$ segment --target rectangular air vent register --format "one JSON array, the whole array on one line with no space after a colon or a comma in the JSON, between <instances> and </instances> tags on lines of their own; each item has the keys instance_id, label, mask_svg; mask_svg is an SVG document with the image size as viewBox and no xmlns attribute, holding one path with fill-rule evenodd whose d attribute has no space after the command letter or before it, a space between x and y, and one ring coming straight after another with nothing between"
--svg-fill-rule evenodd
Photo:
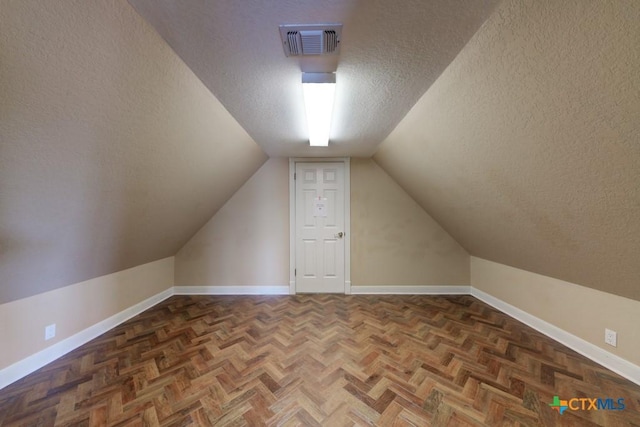
<instances>
[{"instance_id":1,"label":"rectangular air vent register","mask_svg":"<svg viewBox=\"0 0 640 427\"><path fill-rule=\"evenodd\" d=\"M280 25L279 27L284 51L286 56L294 56L335 54L339 53L340 40L342 29L342 24L314 24L310 25Z\"/></svg>"}]
</instances>

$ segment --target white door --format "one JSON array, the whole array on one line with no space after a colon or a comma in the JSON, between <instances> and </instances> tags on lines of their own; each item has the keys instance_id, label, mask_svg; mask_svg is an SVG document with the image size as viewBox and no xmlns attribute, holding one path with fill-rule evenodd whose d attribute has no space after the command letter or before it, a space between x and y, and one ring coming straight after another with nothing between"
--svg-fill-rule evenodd
<instances>
[{"instance_id":1,"label":"white door","mask_svg":"<svg viewBox=\"0 0 640 427\"><path fill-rule=\"evenodd\" d=\"M296 245L295 267L296 293L345 293L345 286L344 191L344 163L330 163L296 163L295 193L296 197Z\"/></svg>"}]
</instances>

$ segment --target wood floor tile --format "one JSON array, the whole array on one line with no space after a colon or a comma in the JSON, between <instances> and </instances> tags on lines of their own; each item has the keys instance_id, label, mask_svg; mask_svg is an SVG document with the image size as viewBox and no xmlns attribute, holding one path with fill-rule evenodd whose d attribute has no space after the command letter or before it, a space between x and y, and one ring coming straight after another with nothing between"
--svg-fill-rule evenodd
<instances>
[{"instance_id":1,"label":"wood floor tile","mask_svg":"<svg viewBox=\"0 0 640 427\"><path fill-rule=\"evenodd\" d=\"M399 426L557 426L640 426L640 387L470 296L371 296L301 295L297 296L174 296L39 370L0 391L0 426L341 426L364 425ZM554 398L624 398L625 410L566 411L561 415L550 406Z\"/></svg>"}]
</instances>

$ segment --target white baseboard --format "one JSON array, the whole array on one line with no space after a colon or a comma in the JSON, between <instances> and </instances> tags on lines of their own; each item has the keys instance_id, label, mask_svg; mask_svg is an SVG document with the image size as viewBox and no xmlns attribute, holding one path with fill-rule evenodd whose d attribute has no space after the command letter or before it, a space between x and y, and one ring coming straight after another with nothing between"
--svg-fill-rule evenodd
<instances>
[{"instance_id":1,"label":"white baseboard","mask_svg":"<svg viewBox=\"0 0 640 427\"><path fill-rule=\"evenodd\" d=\"M175 286L155 295L53 345L5 368L0 371L0 390L10 384L40 368L140 313L148 309L173 295L289 295L290 287L284 286ZM640 367L543 320L484 292L470 286L351 286L351 294L375 294L454 295L471 295L520 321L633 382L640 385Z\"/></svg>"},{"instance_id":2,"label":"white baseboard","mask_svg":"<svg viewBox=\"0 0 640 427\"><path fill-rule=\"evenodd\" d=\"M363 295L367 294L382 295L392 295L394 294L401 295L470 295L470 286L461 286L457 285L447 286L431 286L427 285L417 286L363 286L351 285L351 294L356 295L358 294Z\"/></svg>"},{"instance_id":3,"label":"white baseboard","mask_svg":"<svg viewBox=\"0 0 640 427\"><path fill-rule=\"evenodd\" d=\"M283 286L174 286L174 295L290 295L290 287L285 285Z\"/></svg>"},{"instance_id":4,"label":"white baseboard","mask_svg":"<svg viewBox=\"0 0 640 427\"><path fill-rule=\"evenodd\" d=\"M169 288L126 309L75 334L51 346L13 364L1 370L0 371L0 389L35 371L75 349L124 322L136 315L148 309L173 295L173 288Z\"/></svg>"},{"instance_id":5,"label":"white baseboard","mask_svg":"<svg viewBox=\"0 0 640 427\"><path fill-rule=\"evenodd\" d=\"M553 339L563 344L586 357L637 384L640 385L640 367L589 342L520 309L493 296L475 288L471 287L471 295L479 299L506 314L522 322Z\"/></svg>"}]
</instances>

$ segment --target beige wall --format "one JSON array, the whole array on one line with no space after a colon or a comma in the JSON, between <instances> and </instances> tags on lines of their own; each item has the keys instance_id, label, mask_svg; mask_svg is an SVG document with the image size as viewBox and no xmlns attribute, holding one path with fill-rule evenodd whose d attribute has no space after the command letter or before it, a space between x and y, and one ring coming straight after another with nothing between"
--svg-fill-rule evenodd
<instances>
[{"instance_id":1,"label":"beige wall","mask_svg":"<svg viewBox=\"0 0 640 427\"><path fill-rule=\"evenodd\" d=\"M471 40L379 148L373 159L472 255L623 296L640 301L640 140L640 53L640 0L566 0L558 1L504 0Z\"/></svg>"},{"instance_id":2,"label":"beige wall","mask_svg":"<svg viewBox=\"0 0 640 427\"><path fill-rule=\"evenodd\" d=\"M271 158L259 169L176 255L175 282L176 286L288 286L289 278L289 206L288 183L288 160L284 158Z\"/></svg>"},{"instance_id":3,"label":"beige wall","mask_svg":"<svg viewBox=\"0 0 640 427\"><path fill-rule=\"evenodd\" d=\"M471 257L471 282L472 286L547 322L627 360L640 366L640 302L549 277L478 258ZM618 346L614 347L604 344L604 331L606 327L618 332Z\"/></svg>"},{"instance_id":4,"label":"beige wall","mask_svg":"<svg viewBox=\"0 0 640 427\"><path fill-rule=\"evenodd\" d=\"M186 242L266 160L266 155L159 35L123 0L2 1L0 8L0 206L0 304L12 301L174 255Z\"/></svg>"},{"instance_id":5,"label":"beige wall","mask_svg":"<svg viewBox=\"0 0 640 427\"><path fill-rule=\"evenodd\" d=\"M0 353L0 370L65 339L173 286L173 278L174 258L170 257L164 259L29 297L0 305L0 342L2 346ZM56 337L48 341L44 340L45 325L56 323Z\"/></svg>"},{"instance_id":6,"label":"beige wall","mask_svg":"<svg viewBox=\"0 0 640 427\"><path fill-rule=\"evenodd\" d=\"M469 285L469 255L421 209L389 176L370 159L351 159L351 241L352 285ZM176 286L287 286L289 281L289 225L288 160L281 158L271 158L176 255Z\"/></svg>"},{"instance_id":7,"label":"beige wall","mask_svg":"<svg viewBox=\"0 0 640 427\"><path fill-rule=\"evenodd\" d=\"M351 238L352 286L388 285L469 285L469 254L445 231L383 170L372 159L351 159Z\"/></svg>"}]
</instances>

